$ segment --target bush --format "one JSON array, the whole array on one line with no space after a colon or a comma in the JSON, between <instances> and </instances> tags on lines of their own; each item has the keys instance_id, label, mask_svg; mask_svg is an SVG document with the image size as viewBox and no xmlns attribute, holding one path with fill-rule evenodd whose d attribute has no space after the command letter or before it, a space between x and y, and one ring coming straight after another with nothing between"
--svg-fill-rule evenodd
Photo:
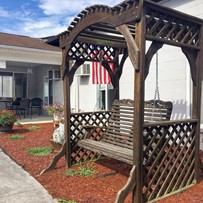
<instances>
[{"instance_id":1,"label":"bush","mask_svg":"<svg viewBox=\"0 0 203 203\"><path fill-rule=\"evenodd\" d=\"M29 126L27 129L31 131L34 131L40 129L40 127L39 126L31 125L33 126Z\"/></svg>"},{"instance_id":2,"label":"bush","mask_svg":"<svg viewBox=\"0 0 203 203\"><path fill-rule=\"evenodd\" d=\"M78 169L77 171L72 169L66 171L65 174L68 176L72 176L76 175L85 176L83 177L94 175L98 173L94 170L94 166L91 164L89 165L79 167L79 171Z\"/></svg>"},{"instance_id":3,"label":"bush","mask_svg":"<svg viewBox=\"0 0 203 203\"><path fill-rule=\"evenodd\" d=\"M4 110L0 111L0 125L5 126L9 125L13 125L17 120L17 117L15 113L11 110Z\"/></svg>"},{"instance_id":4,"label":"bush","mask_svg":"<svg viewBox=\"0 0 203 203\"><path fill-rule=\"evenodd\" d=\"M24 136L16 134L11 136L8 138L11 140L19 140L24 139Z\"/></svg>"},{"instance_id":5,"label":"bush","mask_svg":"<svg viewBox=\"0 0 203 203\"><path fill-rule=\"evenodd\" d=\"M53 148L51 147L33 147L35 148L31 148L27 150L28 153L35 156L46 156L50 154L52 152Z\"/></svg>"}]
</instances>

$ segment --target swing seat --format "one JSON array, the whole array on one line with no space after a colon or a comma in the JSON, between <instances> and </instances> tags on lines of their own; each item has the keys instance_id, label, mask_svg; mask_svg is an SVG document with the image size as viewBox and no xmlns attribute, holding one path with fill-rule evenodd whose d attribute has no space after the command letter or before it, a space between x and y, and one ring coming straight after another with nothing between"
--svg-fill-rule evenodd
<instances>
[{"instance_id":1,"label":"swing seat","mask_svg":"<svg viewBox=\"0 0 203 203\"><path fill-rule=\"evenodd\" d=\"M108 125L105 129L102 136L101 140L97 141L93 139L92 134L96 129L102 127L94 126L87 126L86 131L84 138L78 142L78 146L108 157L116 159L129 164L133 164L133 127L134 105L134 101L129 99L125 99L121 100L114 100L111 111L111 115L109 119ZM172 103L163 101L155 102L152 100L148 101L145 101L144 116L146 122L152 121L157 122L161 120L170 120L172 109Z\"/></svg>"}]
</instances>

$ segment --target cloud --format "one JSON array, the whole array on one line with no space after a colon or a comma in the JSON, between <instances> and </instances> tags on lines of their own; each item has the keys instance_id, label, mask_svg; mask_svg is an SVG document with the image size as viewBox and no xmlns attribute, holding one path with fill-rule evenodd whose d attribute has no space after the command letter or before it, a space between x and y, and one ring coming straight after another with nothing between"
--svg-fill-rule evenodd
<instances>
[{"instance_id":1,"label":"cloud","mask_svg":"<svg viewBox=\"0 0 203 203\"><path fill-rule=\"evenodd\" d=\"M51 17L46 17L48 18L41 18L36 21L37 20L31 20L24 22L23 31L24 32L26 33L30 36L35 37L44 37L54 35L56 35L62 32L67 29L68 26L63 22L60 22L60 19ZM62 20L65 21L65 19Z\"/></svg>"},{"instance_id":2,"label":"cloud","mask_svg":"<svg viewBox=\"0 0 203 203\"><path fill-rule=\"evenodd\" d=\"M62 0L58 1L54 0L39 0L39 8L41 8L46 15L53 15L64 14L71 15L79 13L81 11L87 7L96 4L101 4L101 0ZM119 0L103 0L102 3L102 4L106 5L113 6L117 3L122 2Z\"/></svg>"},{"instance_id":3,"label":"cloud","mask_svg":"<svg viewBox=\"0 0 203 203\"><path fill-rule=\"evenodd\" d=\"M39 2L38 7L41 9L45 16L44 18L40 18L36 19L28 20L24 22L23 31L29 35L29 36L36 37L43 37L52 35L56 35L66 30L70 24L70 23L76 15L88 6L96 4L101 4L101 0L88 0L90 1L79 0L75 1L71 0L60 0L60 2L55 0L39 0ZM108 1L106 0L102 3L108 5L114 5L119 2L121 1L119 0L112 0Z\"/></svg>"},{"instance_id":4,"label":"cloud","mask_svg":"<svg viewBox=\"0 0 203 203\"><path fill-rule=\"evenodd\" d=\"M0 7L0 17L8 17L9 15L9 14L6 10L5 11L3 7Z\"/></svg>"},{"instance_id":5,"label":"cloud","mask_svg":"<svg viewBox=\"0 0 203 203\"><path fill-rule=\"evenodd\" d=\"M23 4L24 1L22 1L22 4L17 4L20 5L14 9L16 10L6 10L2 7L0 7L0 31L10 33L29 36L34 37L44 37L58 34L66 30L75 16L87 7L96 4L101 4L101 0L58 0L33 0L28 3ZM102 4L110 6L114 6L116 4L121 2L121 0L103 0Z\"/></svg>"}]
</instances>

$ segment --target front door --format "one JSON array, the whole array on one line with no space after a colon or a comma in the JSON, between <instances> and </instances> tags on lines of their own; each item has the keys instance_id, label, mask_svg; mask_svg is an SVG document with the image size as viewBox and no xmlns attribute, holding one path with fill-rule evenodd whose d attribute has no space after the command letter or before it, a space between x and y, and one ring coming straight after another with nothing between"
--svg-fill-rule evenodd
<instances>
[{"instance_id":1,"label":"front door","mask_svg":"<svg viewBox=\"0 0 203 203\"><path fill-rule=\"evenodd\" d=\"M15 94L14 94L16 98L27 98L27 74L25 73L14 73L14 86Z\"/></svg>"}]
</instances>

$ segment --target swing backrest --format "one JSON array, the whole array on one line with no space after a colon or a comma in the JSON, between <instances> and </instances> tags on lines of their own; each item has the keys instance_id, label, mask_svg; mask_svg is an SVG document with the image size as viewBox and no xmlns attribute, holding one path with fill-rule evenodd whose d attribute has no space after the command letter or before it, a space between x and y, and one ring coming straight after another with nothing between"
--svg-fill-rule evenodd
<instances>
[{"instance_id":1,"label":"swing backrest","mask_svg":"<svg viewBox=\"0 0 203 203\"><path fill-rule=\"evenodd\" d=\"M102 137L102 141L110 144L129 149L133 150L133 126L134 106L134 101L129 99L123 99L121 100L114 100L111 110L111 115L108 122L108 126Z\"/></svg>"},{"instance_id":2,"label":"swing backrest","mask_svg":"<svg viewBox=\"0 0 203 203\"><path fill-rule=\"evenodd\" d=\"M133 149L133 128L134 106L134 101L129 99L125 99L121 100L115 100L113 103L111 111L111 115L109 119L108 126L102 137L102 141L108 143L129 149ZM154 100L149 100L151 101L145 101L144 108L144 121L147 122L157 122L163 120L170 120L171 113L172 109L172 102L163 102L165 101L154 102Z\"/></svg>"},{"instance_id":3,"label":"swing backrest","mask_svg":"<svg viewBox=\"0 0 203 203\"><path fill-rule=\"evenodd\" d=\"M147 100L149 101L145 101L144 106L144 121L147 122L154 122L165 121L170 120L171 115L173 106L172 102L168 101L156 100Z\"/></svg>"}]
</instances>

